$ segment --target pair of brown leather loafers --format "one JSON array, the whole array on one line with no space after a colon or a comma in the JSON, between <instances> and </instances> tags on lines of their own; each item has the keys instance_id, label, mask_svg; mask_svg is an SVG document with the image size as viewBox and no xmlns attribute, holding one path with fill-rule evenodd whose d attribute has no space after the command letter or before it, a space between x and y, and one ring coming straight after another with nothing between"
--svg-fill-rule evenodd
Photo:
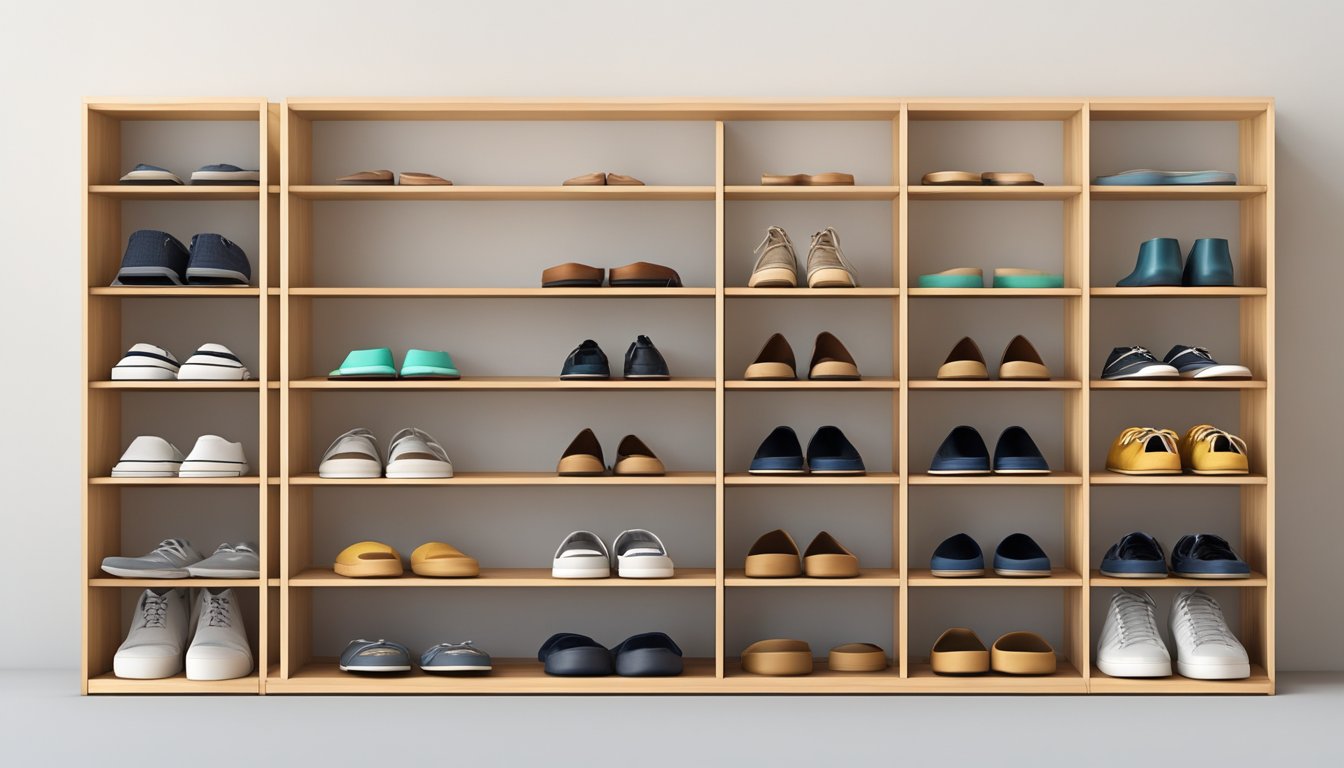
<instances>
[{"instance_id":1,"label":"pair of brown leather loafers","mask_svg":"<svg viewBox=\"0 0 1344 768\"><path fill-rule=\"evenodd\" d=\"M1000 380L1049 380L1050 373L1036 349L1026 337L1017 334L1006 346L1000 361L999 376ZM969 337L963 337L954 347L936 374L939 380L989 380L989 375L984 357L975 341Z\"/></svg>"},{"instance_id":2,"label":"pair of brown leather loafers","mask_svg":"<svg viewBox=\"0 0 1344 768\"><path fill-rule=\"evenodd\" d=\"M557 466L557 474L561 476L604 476L607 470L601 445L594 432L588 427L579 433L565 450ZM660 476L665 474L664 465L640 439L633 435L627 435L619 443L616 462L611 467L612 475L635 476Z\"/></svg>"}]
</instances>

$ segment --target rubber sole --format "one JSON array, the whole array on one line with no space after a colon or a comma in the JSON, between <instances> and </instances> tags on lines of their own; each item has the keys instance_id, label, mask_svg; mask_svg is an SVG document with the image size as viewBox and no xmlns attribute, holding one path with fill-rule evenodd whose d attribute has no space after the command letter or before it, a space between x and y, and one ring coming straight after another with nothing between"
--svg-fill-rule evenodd
<instances>
[{"instance_id":1,"label":"rubber sole","mask_svg":"<svg viewBox=\"0 0 1344 768\"><path fill-rule=\"evenodd\" d=\"M1001 569L995 568L994 572L997 576L1013 578L1031 578L1048 577L1052 574L1050 570L1031 570Z\"/></svg>"},{"instance_id":2,"label":"rubber sole","mask_svg":"<svg viewBox=\"0 0 1344 768\"><path fill-rule=\"evenodd\" d=\"M580 380L610 380L610 374L586 374L573 373L569 374L563 374L559 377L561 381Z\"/></svg>"},{"instance_id":3,"label":"rubber sole","mask_svg":"<svg viewBox=\"0 0 1344 768\"><path fill-rule=\"evenodd\" d=\"M208 569L188 568L187 570L190 577L197 578L245 579L246 578L259 578L259 570L215 569Z\"/></svg>"},{"instance_id":4,"label":"rubber sole","mask_svg":"<svg viewBox=\"0 0 1344 768\"><path fill-rule=\"evenodd\" d=\"M416 575L437 578L469 578L479 576L480 570L479 565L474 559L464 558L442 558L430 561L413 564L411 569Z\"/></svg>"},{"instance_id":5,"label":"rubber sole","mask_svg":"<svg viewBox=\"0 0 1344 768\"><path fill-rule=\"evenodd\" d=\"M615 668L611 653L605 648L591 647L573 648L553 652L544 660L544 670L546 674L557 676L605 676L613 674Z\"/></svg>"},{"instance_id":6,"label":"rubber sole","mask_svg":"<svg viewBox=\"0 0 1344 768\"><path fill-rule=\"evenodd\" d=\"M771 268L761 270L752 274L748 282L748 287L757 288L775 288L779 287L796 288L798 283L798 276L793 270L782 268Z\"/></svg>"},{"instance_id":7,"label":"rubber sole","mask_svg":"<svg viewBox=\"0 0 1344 768\"><path fill-rule=\"evenodd\" d=\"M888 662L885 653L880 647L866 643L851 643L832 648L828 654L827 669L833 672L860 672L865 673L882 671L887 668Z\"/></svg>"},{"instance_id":8,"label":"rubber sole","mask_svg":"<svg viewBox=\"0 0 1344 768\"><path fill-rule=\"evenodd\" d=\"M492 665L454 666L423 666L419 667L422 671L434 673L470 673L489 672L493 669Z\"/></svg>"},{"instance_id":9,"label":"rubber sole","mask_svg":"<svg viewBox=\"0 0 1344 768\"><path fill-rule=\"evenodd\" d=\"M1244 469L1224 470L1208 470L1190 469L1191 474L1206 476L1231 475L1244 475L1249 474L1249 471Z\"/></svg>"},{"instance_id":10,"label":"rubber sole","mask_svg":"<svg viewBox=\"0 0 1344 768\"><path fill-rule=\"evenodd\" d=\"M249 675L253 668L253 661L250 655L238 654L236 658L218 659L193 659L189 649L185 661L185 675L188 680L203 681L213 681L235 679Z\"/></svg>"},{"instance_id":11,"label":"rubber sole","mask_svg":"<svg viewBox=\"0 0 1344 768\"><path fill-rule=\"evenodd\" d=\"M179 653L174 655L156 659L130 658L125 658L114 656L113 667L113 673L116 677L124 679L162 679L174 676L183 670L183 656Z\"/></svg>"},{"instance_id":12,"label":"rubber sole","mask_svg":"<svg viewBox=\"0 0 1344 768\"><path fill-rule=\"evenodd\" d=\"M1099 572L1104 576L1114 578L1145 579L1163 579L1169 575L1165 572L1159 573L1155 572L1151 573L1132 573L1109 571L1103 568Z\"/></svg>"},{"instance_id":13,"label":"rubber sole","mask_svg":"<svg viewBox=\"0 0 1344 768\"><path fill-rule=\"evenodd\" d=\"M1164 366L1149 366L1132 373L1107 375L1103 374L1101 379L1106 380L1147 379L1156 379L1179 378L1179 374L1175 369L1170 366L1162 365Z\"/></svg>"},{"instance_id":14,"label":"rubber sole","mask_svg":"<svg viewBox=\"0 0 1344 768\"><path fill-rule=\"evenodd\" d=\"M108 574L122 578L169 579L187 578L189 574L186 568L176 569L128 569L116 567L101 566L102 570Z\"/></svg>"},{"instance_id":15,"label":"rubber sole","mask_svg":"<svg viewBox=\"0 0 1344 768\"><path fill-rule=\"evenodd\" d=\"M1122 469L1106 466L1107 471L1113 472L1119 474L1141 476L1172 475L1179 475L1183 472L1178 469L1137 470Z\"/></svg>"},{"instance_id":16,"label":"rubber sole","mask_svg":"<svg viewBox=\"0 0 1344 768\"><path fill-rule=\"evenodd\" d=\"M246 369L220 366L193 364L185 364L180 368L177 376L178 380L187 381L242 381L248 379Z\"/></svg>"},{"instance_id":17,"label":"rubber sole","mask_svg":"<svg viewBox=\"0 0 1344 768\"><path fill-rule=\"evenodd\" d=\"M408 664L404 665L384 666L339 665L338 669L344 672L367 673L394 673L407 672L411 670L411 666Z\"/></svg>"},{"instance_id":18,"label":"rubber sole","mask_svg":"<svg viewBox=\"0 0 1344 768\"><path fill-rule=\"evenodd\" d=\"M353 578L394 578L402 576L404 572L403 567L399 559L388 558L368 561L352 564L345 564L337 563L333 565L334 572L338 575Z\"/></svg>"},{"instance_id":19,"label":"rubber sole","mask_svg":"<svg viewBox=\"0 0 1344 768\"><path fill-rule=\"evenodd\" d=\"M796 676L810 674L814 668L810 648L805 642L794 640L764 640L751 645L742 653L741 662L743 671L755 674L771 676Z\"/></svg>"},{"instance_id":20,"label":"rubber sole","mask_svg":"<svg viewBox=\"0 0 1344 768\"><path fill-rule=\"evenodd\" d=\"M1198 664L1191 664L1178 659L1176 663L1177 672L1182 676L1193 679L1211 680L1242 679L1250 677L1250 668L1248 662L1212 665Z\"/></svg>"},{"instance_id":21,"label":"rubber sole","mask_svg":"<svg viewBox=\"0 0 1344 768\"><path fill-rule=\"evenodd\" d=\"M819 269L808 276L808 288L855 288L857 284L853 276L847 270L836 268Z\"/></svg>"},{"instance_id":22,"label":"rubber sole","mask_svg":"<svg viewBox=\"0 0 1344 768\"><path fill-rule=\"evenodd\" d=\"M1048 469L997 469L993 469L993 474L1008 475L1048 475L1051 471Z\"/></svg>"},{"instance_id":23,"label":"rubber sole","mask_svg":"<svg viewBox=\"0 0 1344 768\"><path fill-rule=\"evenodd\" d=\"M541 283L543 288L560 287L601 287L603 281L588 279L571 279L569 280L561 280L545 282Z\"/></svg>"},{"instance_id":24,"label":"rubber sole","mask_svg":"<svg viewBox=\"0 0 1344 768\"><path fill-rule=\"evenodd\" d=\"M159 467L142 469L119 469L114 467L110 473L112 477L139 478L157 478L176 477L179 473L180 463L160 462L163 466ZM141 465L147 462L136 462Z\"/></svg>"},{"instance_id":25,"label":"rubber sole","mask_svg":"<svg viewBox=\"0 0 1344 768\"><path fill-rule=\"evenodd\" d=\"M1097 666L1100 671L1110 677L1125 678L1138 678L1167 677L1172 674L1172 666L1169 660L1142 662L1126 661L1122 662L1108 661L1098 658Z\"/></svg>"},{"instance_id":26,"label":"rubber sole","mask_svg":"<svg viewBox=\"0 0 1344 768\"><path fill-rule=\"evenodd\" d=\"M993 474L990 469L976 470L940 470L930 469L927 474L934 475L988 475Z\"/></svg>"},{"instance_id":27,"label":"rubber sole","mask_svg":"<svg viewBox=\"0 0 1344 768\"><path fill-rule=\"evenodd\" d=\"M929 572L933 576L943 578L960 578L983 577L986 571L982 568L977 569L955 570L934 569Z\"/></svg>"},{"instance_id":28,"label":"rubber sole","mask_svg":"<svg viewBox=\"0 0 1344 768\"><path fill-rule=\"evenodd\" d=\"M645 287L650 288L681 287L676 285L670 285L668 281L664 279L651 279L629 278L608 281L611 287Z\"/></svg>"},{"instance_id":29,"label":"rubber sole","mask_svg":"<svg viewBox=\"0 0 1344 768\"><path fill-rule=\"evenodd\" d=\"M744 566L745 570L745 576L749 578L792 578L801 576L803 572L799 556L795 554L781 553L766 553L747 556Z\"/></svg>"},{"instance_id":30,"label":"rubber sole","mask_svg":"<svg viewBox=\"0 0 1344 768\"><path fill-rule=\"evenodd\" d=\"M1179 578L1183 578L1213 580L1229 580L1246 579L1250 577L1250 573L1226 574L1198 573L1172 571L1172 576Z\"/></svg>"},{"instance_id":31,"label":"rubber sole","mask_svg":"<svg viewBox=\"0 0 1344 768\"><path fill-rule=\"evenodd\" d=\"M177 475L182 478L218 478L241 477L245 475L245 470L198 469L191 469L183 468Z\"/></svg>"},{"instance_id":32,"label":"rubber sole","mask_svg":"<svg viewBox=\"0 0 1344 768\"><path fill-rule=\"evenodd\" d=\"M174 371L160 367L150 366L122 366L112 368L110 374L110 380L117 381L157 381L174 380L178 378Z\"/></svg>"},{"instance_id":33,"label":"rubber sole","mask_svg":"<svg viewBox=\"0 0 1344 768\"><path fill-rule=\"evenodd\" d=\"M684 666L682 657L668 649L660 648L647 648L624 651L615 658L614 669L618 675L628 677L657 677L676 676L682 673Z\"/></svg>"}]
</instances>

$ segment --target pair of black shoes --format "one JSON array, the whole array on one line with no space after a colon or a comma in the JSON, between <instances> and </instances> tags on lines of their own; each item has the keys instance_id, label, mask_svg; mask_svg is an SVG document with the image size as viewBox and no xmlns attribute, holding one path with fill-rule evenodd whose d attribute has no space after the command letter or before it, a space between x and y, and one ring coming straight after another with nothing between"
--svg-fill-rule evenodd
<instances>
[{"instance_id":1,"label":"pair of black shoes","mask_svg":"<svg viewBox=\"0 0 1344 768\"><path fill-rule=\"evenodd\" d=\"M683 672L682 651L669 636L661 632L649 632L632 636L609 650L588 636L572 633L558 633L547 639L538 652L538 661L543 662L545 673L556 676L604 676L614 674L633 677L677 676Z\"/></svg>"},{"instance_id":2,"label":"pair of black shoes","mask_svg":"<svg viewBox=\"0 0 1344 768\"><path fill-rule=\"evenodd\" d=\"M624 378L639 380L666 380L670 378L669 369L664 359L649 337L640 334L627 350L624 362ZM606 355L595 341L589 339L584 341L569 354L562 367L561 380L605 380L611 378L610 366Z\"/></svg>"}]
</instances>

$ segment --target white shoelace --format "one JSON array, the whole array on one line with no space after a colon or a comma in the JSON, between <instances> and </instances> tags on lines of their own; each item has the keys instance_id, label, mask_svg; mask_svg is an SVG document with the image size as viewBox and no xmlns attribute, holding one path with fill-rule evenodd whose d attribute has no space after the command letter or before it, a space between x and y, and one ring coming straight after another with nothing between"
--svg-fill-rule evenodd
<instances>
[{"instance_id":1,"label":"white shoelace","mask_svg":"<svg viewBox=\"0 0 1344 768\"><path fill-rule=\"evenodd\" d=\"M371 431L367 428L359 427L350 430L342 434L333 440L323 455L324 460L335 453L337 448L343 441L353 438L362 438L367 441L367 445L371 448L373 457L381 462L381 457L378 451L376 439Z\"/></svg>"},{"instance_id":2,"label":"white shoelace","mask_svg":"<svg viewBox=\"0 0 1344 768\"><path fill-rule=\"evenodd\" d=\"M809 274L811 270L811 259L812 253L819 250L833 253L837 261L850 275L854 280L854 286L858 286L856 271L844 256L839 243L838 235L834 228L829 227L823 230L813 234L809 254Z\"/></svg>"},{"instance_id":3,"label":"white shoelace","mask_svg":"<svg viewBox=\"0 0 1344 768\"><path fill-rule=\"evenodd\" d=\"M770 259L774 258L782 264L786 261L796 270L797 266L797 259L791 240L783 229L777 226L771 226L763 239L752 252L759 255L753 268L753 272L760 270ZM772 252L778 248L784 248L787 256L772 256ZM776 240L775 244L767 246L772 239Z\"/></svg>"},{"instance_id":4,"label":"white shoelace","mask_svg":"<svg viewBox=\"0 0 1344 768\"><path fill-rule=\"evenodd\" d=\"M222 595L207 595L207 607L208 627L231 628L231 607L229 597Z\"/></svg>"},{"instance_id":5,"label":"white shoelace","mask_svg":"<svg viewBox=\"0 0 1344 768\"><path fill-rule=\"evenodd\" d=\"M1229 641L1230 632L1218 602L1205 593L1196 591L1190 594L1180 603L1180 610L1188 625L1192 640L1196 647L1207 644L1215 644L1232 647L1233 643Z\"/></svg>"},{"instance_id":6,"label":"white shoelace","mask_svg":"<svg viewBox=\"0 0 1344 768\"><path fill-rule=\"evenodd\" d=\"M1169 429L1161 429L1149 427L1131 427L1122 432L1120 438L1120 445L1126 445L1136 442L1141 442L1145 444L1151 439L1156 438L1160 439L1167 452L1178 453L1176 433Z\"/></svg>"},{"instance_id":7,"label":"white shoelace","mask_svg":"<svg viewBox=\"0 0 1344 768\"><path fill-rule=\"evenodd\" d=\"M394 435L389 445L388 453L389 459L394 458L397 452L398 446L404 441L412 437L416 437L423 441L432 453L441 460L446 462L450 461L444 448L431 436L426 432L417 428L408 427L401 430Z\"/></svg>"},{"instance_id":8,"label":"white shoelace","mask_svg":"<svg viewBox=\"0 0 1344 768\"><path fill-rule=\"evenodd\" d=\"M1213 426L1205 425L1194 429L1190 437L1191 441L1197 443L1202 441L1210 443L1209 450L1213 453L1218 438L1226 438L1234 453L1247 454L1247 444L1243 439Z\"/></svg>"},{"instance_id":9,"label":"white shoelace","mask_svg":"<svg viewBox=\"0 0 1344 768\"><path fill-rule=\"evenodd\" d=\"M150 555L160 555L166 560L173 562L178 562L191 559L186 549L190 546L187 541L179 539L168 539L162 541Z\"/></svg>"},{"instance_id":10,"label":"white shoelace","mask_svg":"<svg viewBox=\"0 0 1344 768\"><path fill-rule=\"evenodd\" d=\"M1122 648L1139 644L1162 644L1157 628L1156 619L1152 604L1143 598L1122 591L1112 599L1112 610L1115 611L1120 638L1119 643Z\"/></svg>"},{"instance_id":11,"label":"white shoelace","mask_svg":"<svg viewBox=\"0 0 1344 768\"><path fill-rule=\"evenodd\" d=\"M478 654L483 652L474 647L472 639L457 643L447 642L437 644L426 651L426 655L431 656L438 652L461 653L467 653Z\"/></svg>"},{"instance_id":12,"label":"white shoelace","mask_svg":"<svg viewBox=\"0 0 1344 768\"><path fill-rule=\"evenodd\" d=\"M1141 346L1131 346L1129 352L1122 355L1113 362L1110 367L1118 365L1127 358L1134 355L1143 355L1155 361L1156 357L1152 354L1150 350Z\"/></svg>"},{"instance_id":13,"label":"white shoelace","mask_svg":"<svg viewBox=\"0 0 1344 768\"><path fill-rule=\"evenodd\" d=\"M141 612L142 626L146 628L163 628L166 624L167 598L150 592L145 597Z\"/></svg>"}]
</instances>

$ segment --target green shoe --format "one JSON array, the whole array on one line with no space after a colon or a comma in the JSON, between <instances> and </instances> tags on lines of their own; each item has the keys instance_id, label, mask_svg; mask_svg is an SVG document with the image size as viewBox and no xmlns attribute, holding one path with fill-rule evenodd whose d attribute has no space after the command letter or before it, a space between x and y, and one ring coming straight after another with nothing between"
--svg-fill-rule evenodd
<instances>
[{"instance_id":1,"label":"green shoe","mask_svg":"<svg viewBox=\"0 0 1344 768\"><path fill-rule=\"evenodd\" d=\"M400 373L402 378L421 379L429 378L442 379L460 379L460 373L455 367L451 357L446 351L431 351L416 349L409 349L405 355Z\"/></svg>"},{"instance_id":2,"label":"green shoe","mask_svg":"<svg viewBox=\"0 0 1344 768\"><path fill-rule=\"evenodd\" d=\"M383 346L383 348L351 351L339 368L329 373L328 379L356 378L361 379L396 379L396 371L391 350Z\"/></svg>"},{"instance_id":3,"label":"green shoe","mask_svg":"<svg viewBox=\"0 0 1344 768\"><path fill-rule=\"evenodd\" d=\"M919 287L924 288L964 289L969 288L984 288L983 273L981 269L964 267L945 270L941 272L919 276L918 283Z\"/></svg>"},{"instance_id":4,"label":"green shoe","mask_svg":"<svg viewBox=\"0 0 1344 768\"><path fill-rule=\"evenodd\" d=\"M1037 270L1013 268L1000 268L995 270L992 287L1001 288L1034 289L1063 287L1063 275L1049 273Z\"/></svg>"}]
</instances>

